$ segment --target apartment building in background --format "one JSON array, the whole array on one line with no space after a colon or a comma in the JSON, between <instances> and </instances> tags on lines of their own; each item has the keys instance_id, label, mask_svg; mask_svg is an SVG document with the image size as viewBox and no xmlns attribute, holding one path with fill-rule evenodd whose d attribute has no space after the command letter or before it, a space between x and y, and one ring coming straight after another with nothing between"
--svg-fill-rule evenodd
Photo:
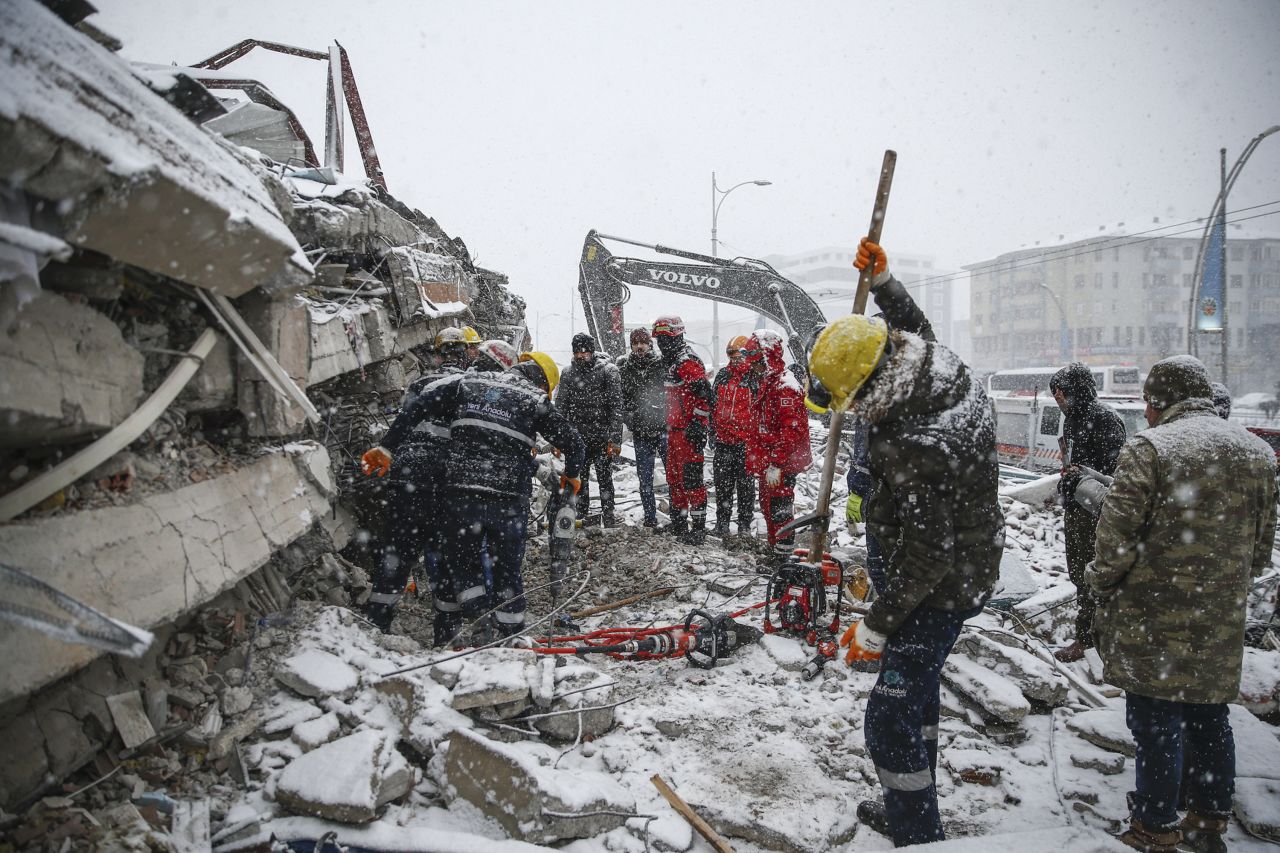
<instances>
[{"instance_id":1,"label":"apartment building in background","mask_svg":"<svg viewBox=\"0 0 1280 853\"><path fill-rule=\"evenodd\" d=\"M972 362L979 371L1061 364L1074 359L1090 364L1133 364L1145 371L1158 359L1189 351L1187 333L1199 234L1162 238L1159 219L1130 230L1120 226L1084 239L1011 252L964 267L971 273L970 310ZM1227 230L1227 383L1234 394L1275 390L1280 376L1280 237L1233 223ZM1200 333L1199 354L1215 380L1221 378L1221 333Z\"/></svg>"}]
</instances>

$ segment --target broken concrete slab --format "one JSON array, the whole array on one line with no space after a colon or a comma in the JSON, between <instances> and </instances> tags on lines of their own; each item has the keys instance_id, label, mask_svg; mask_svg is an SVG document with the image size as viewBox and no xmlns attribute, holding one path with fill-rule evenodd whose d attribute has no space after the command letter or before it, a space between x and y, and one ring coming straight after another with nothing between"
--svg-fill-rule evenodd
<instances>
[{"instance_id":1,"label":"broken concrete slab","mask_svg":"<svg viewBox=\"0 0 1280 853\"><path fill-rule=\"evenodd\" d=\"M136 690L108 697L106 701L117 730L120 734L125 747L130 749L154 737L156 732L145 710L140 692Z\"/></svg>"},{"instance_id":2,"label":"broken concrete slab","mask_svg":"<svg viewBox=\"0 0 1280 853\"><path fill-rule=\"evenodd\" d=\"M303 696L314 698L350 698L359 684L359 672L334 655L317 649L308 649L281 661L275 673L276 680Z\"/></svg>"},{"instance_id":3,"label":"broken concrete slab","mask_svg":"<svg viewBox=\"0 0 1280 853\"><path fill-rule=\"evenodd\" d=\"M271 706L263 710L259 728L264 734L272 735L292 730L297 725L323 716L324 712L313 703L286 695L279 695L273 698Z\"/></svg>"},{"instance_id":4,"label":"broken concrete slab","mask_svg":"<svg viewBox=\"0 0 1280 853\"><path fill-rule=\"evenodd\" d=\"M766 634L759 639L758 643L775 663L781 668L788 671L799 672L817 652L801 644L797 639L777 634Z\"/></svg>"},{"instance_id":5,"label":"broken concrete slab","mask_svg":"<svg viewBox=\"0 0 1280 853\"><path fill-rule=\"evenodd\" d=\"M337 713L332 712L308 721L300 723L294 726L289 738L305 752L308 752L337 738L341 730L341 726Z\"/></svg>"},{"instance_id":6,"label":"broken concrete slab","mask_svg":"<svg viewBox=\"0 0 1280 853\"><path fill-rule=\"evenodd\" d=\"M1067 719L1067 727L1083 739L1105 750L1121 754L1131 758L1135 756L1136 750L1132 736L1127 727L1123 706L1120 705L1080 712Z\"/></svg>"},{"instance_id":7,"label":"broken concrete slab","mask_svg":"<svg viewBox=\"0 0 1280 853\"><path fill-rule=\"evenodd\" d=\"M135 504L14 522L0 527L0 548L8 563L114 617L141 627L154 627L208 601L264 565L274 553L307 532L328 509L329 496L315 484L312 462L328 470L328 453L319 445L296 445L297 454L270 454L234 472L170 492L147 497ZM30 629L0 623L0 642L10 653L6 677L0 685L0 703L31 691L91 661L100 653L88 647L62 643Z\"/></svg>"},{"instance_id":8,"label":"broken concrete slab","mask_svg":"<svg viewBox=\"0 0 1280 853\"><path fill-rule=\"evenodd\" d=\"M953 689L976 704L985 718L1008 723L1019 723L1030 711L1030 705L1017 684L1005 677L964 656L954 655L946 660L942 672L942 679Z\"/></svg>"},{"instance_id":9,"label":"broken concrete slab","mask_svg":"<svg viewBox=\"0 0 1280 853\"><path fill-rule=\"evenodd\" d=\"M308 381L311 352L310 319L306 305L289 293L274 299L260 290L240 298L235 306L248 326L297 386L305 391ZM298 404L275 391L244 353L237 351L236 371L238 378L238 404L248 423L250 435L256 437L275 437L292 435L298 432L306 422L306 414Z\"/></svg>"},{"instance_id":10,"label":"broken concrete slab","mask_svg":"<svg viewBox=\"0 0 1280 853\"><path fill-rule=\"evenodd\" d=\"M1125 755L1102 749L1091 743L1077 746L1073 745L1070 752L1070 760L1073 766L1098 772L1104 775L1116 775L1123 772L1125 764Z\"/></svg>"},{"instance_id":11,"label":"broken concrete slab","mask_svg":"<svg viewBox=\"0 0 1280 853\"><path fill-rule=\"evenodd\" d=\"M1280 711L1280 651L1245 647L1239 697L1238 701L1252 713L1261 716Z\"/></svg>"},{"instance_id":12,"label":"broken concrete slab","mask_svg":"<svg viewBox=\"0 0 1280 853\"><path fill-rule=\"evenodd\" d=\"M534 728L551 738L563 741L576 741L582 738L593 738L604 734L615 726L615 709L609 706L613 700L612 679L590 666L572 663L554 669L554 694L563 697L553 700L546 713L555 713L555 716L535 717L532 721ZM571 713L560 713L577 709L590 709Z\"/></svg>"},{"instance_id":13,"label":"broken concrete slab","mask_svg":"<svg viewBox=\"0 0 1280 853\"><path fill-rule=\"evenodd\" d=\"M1076 611L1073 605L1067 604L1075 595L1075 588L1070 584L1058 584L1015 604L1012 609L1013 613L1019 617L1017 624L1020 631L1024 625L1036 636L1051 641L1063 631L1074 625Z\"/></svg>"},{"instance_id":14,"label":"broken concrete slab","mask_svg":"<svg viewBox=\"0 0 1280 853\"><path fill-rule=\"evenodd\" d=\"M254 698L252 691L245 687L230 687L223 692L221 698L222 713L227 716L237 716L248 710L252 705Z\"/></svg>"},{"instance_id":15,"label":"broken concrete slab","mask_svg":"<svg viewBox=\"0 0 1280 853\"><path fill-rule=\"evenodd\" d=\"M1236 749L1236 778L1249 777L1280 781L1280 741L1276 737L1274 729L1258 719L1240 705L1228 705L1229 717Z\"/></svg>"},{"instance_id":16,"label":"broken concrete slab","mask_svg":"<svg viewBox=\"0 0 1280 853\"><path fill-rule=\"evenodd\" d=\"M1237 778L1235 785L1234 810L1236 816L1244 827L1253 835L1280 844L1280 782L1272 779L1246 778Z\"/></svg>"},{"instance_id":17,"label":"broken concrete slab","mask_svg":"<svg viewBox=\"0 0 1280 853\"><path fill-rule=\"evenodd\" d=\"M27 447L64 442L92 436L112 429L133 413L143 394L143 354L125 342L118 327L108 317L85 305L72 303L59 294L42 292L24 306L9 325L0 331L0 443L10 447Z\"/></svg>"},{"instance_id":18,"label":"broken concrete slab","mask_svg":"<svg viewBox=\"0 0 1280 853\"><path fill-rule=\"evenodd\" d=\"M147 87L121 58L109 53L35 2L10 2L0 7L0 74L6 81L0 113L0 150L6 151L7 179L30 194L56 202L76 198L76 204L66 206L64 228L68 241L150 271L235 296L264 284L285 287L296 286L311 278L312 270L249 159L233 146L203 131Z\"/></svg>"},{"instance_id":19,"label":"broken concrete slab","mask_svg":"<svg viewBox=\"0 0 1280 853\"><path fill-rule=\"evenodd\" d=\"M625 822L625 816L592 812L634 813L635 799L609 776L591 771L557 770L542 766L522 752L465 730L457 730L449 738L444 765L444 795L450 801L465 800L502 826L510 836L526 841L545 844L567 839L591 837L611 831Z\"/></svg>"},{"instance_id":20,"label":"broken concrete slab","mask_svg":"<svg viewBox=\"0 0 1280 853\"><path fill-rule=\"evenodd\" d=\"M1057 706L1066 701L1068 690L1068 681L1049 664L1020 647L1003 643L979 632L970 632L961 637L956 644L955 649L974 661L1014 682L1026 698L1046 705Z\"/></svg>"},{"instance_id":21,"label":"broken concrete slab","mask_svg":"<svg viewBox=\"0 0 1280 853\"><path fill-rule=\"evenodd\" d=\"M452 693L451 708L461 711L493 707L526 700L531 703L529 681L524 669L531 663L529 654L517 650L501 648L494 648L477 652L464 658Z\"/></svg>"},{"instance_id":22,"label":"broken concrete slab","mask_svg":"<svg viewBox=\"0 0 1280 853\"><path fill-rule=\"evenodd\" d=\"M279 776L276 788L276 799L283 806L296 814L313 816L345 823L366 823L375 819L384 788L388 781L392 782L390 791L403 795L403 761L383 732L365 730L320 746L292 761Z\"/></svg>"}]
</instances>

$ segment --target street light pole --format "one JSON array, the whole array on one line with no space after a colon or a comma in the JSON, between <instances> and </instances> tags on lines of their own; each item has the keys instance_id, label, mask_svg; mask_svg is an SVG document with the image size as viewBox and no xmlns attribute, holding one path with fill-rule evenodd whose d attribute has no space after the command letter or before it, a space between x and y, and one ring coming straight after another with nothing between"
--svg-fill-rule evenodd
<instances>
[{"instance_id":1,"label":"street light pole","mask_svg":"<svg viewBox=\"0 0 1280 853\"><path fill-rule=\"evenodd\" d=\"M1045 290L1055 302L1060 314L1060 354L1065 359L1069 358L1071 362L1075 362L1075 344L1069 328L1066 314L1063 306L1057 294L1044 282L1040 282L1039 286Z\"/></svg>"},{"instance_id":2,"label":"street light pole","mask_svg":"<svg viewBox=\"0 0 1280 853\"><path fill-rule=\"evenodd\" d=\"M719 209L730 192L740 187L749 184L760 186L767 186L772 184L767 180L751 180L742 182L724 190L718 189L715 172L712 171L712 211L711 234L711 257L718 257L718 233L717 226ZM720 349L718 301L713 300L712 370L716 370L719 366Z\"/></svg>"}]
</instances>

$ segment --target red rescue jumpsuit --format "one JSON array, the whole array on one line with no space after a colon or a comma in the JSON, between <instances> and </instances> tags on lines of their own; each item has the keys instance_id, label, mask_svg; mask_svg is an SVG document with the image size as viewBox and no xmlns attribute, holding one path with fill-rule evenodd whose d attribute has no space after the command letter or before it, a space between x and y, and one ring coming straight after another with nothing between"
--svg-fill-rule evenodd
<instances>
[{"instance_id":1,"label":"red rescue jumpsuit","mask_svg":"<svg viewBox=\"0 0 1280 853\"><path fill-rule=\"evenodd\" d=\"M695 526L705 522L707 492L703 478L704 452L708 429L710 388L703 363L687 345L669 368L665 382L667 400L668 454L665 460L672 510L689 510Z\"/></svg>"},{"instance_id":2,"label":"red rescue jumpsuit","mask_svg":"<svg viewBox=\"0 0 1280 853\"><path fill-rule=\"evenodd\" d=\"M758 362L763 358L764 368L757 397L757 429L748 448L747 469L759 477L761 509L766 521L769 542L780 555L789 555L794 542L794 535L779 539L778 529L794 518L794 487L797 475L812 464L807 411L804 405L804 393L794 375L785 367L782 337L775 332L766 330L753 335L748 345L749 359ZM769 485L766 471L776 467L781 475L777 484Z\"/></svg>"}]
</instances>

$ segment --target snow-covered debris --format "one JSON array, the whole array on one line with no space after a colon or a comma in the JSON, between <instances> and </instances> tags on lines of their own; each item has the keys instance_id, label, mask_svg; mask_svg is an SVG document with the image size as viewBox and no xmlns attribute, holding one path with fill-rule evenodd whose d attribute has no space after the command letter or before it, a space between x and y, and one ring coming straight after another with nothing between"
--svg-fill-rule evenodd
<instances>
[{"instance_id":1,"label":"snow-covered debris","mask_svg":"<svg viewBox=\"0 0 1280 853\"><path fill-rule=\"evenodd\" d=\"M1236 748L1236 774L1238 779L1249 778L1258 778L1280 781L1280 744L1272 728L1255 717L1240 705L1229 705L1230 721Z\"/></svg>"},{"instance_id":2,"label":"snow-covered debris","mask_svg":"<svg viewBox=\"0 0 1280 853\"><path fill-rule=\"evenodd\" d=\"M1239 702L1251 712L1259 716L1273 713L1280 709L1280 651L1258 649L1245 647Z\"/></svg>"},{"instance_id":3,"label":"snow-covered debris","mask_svg":"<svg viewBox=\"0 0 1280 853\"><path fill-rule=\"evenodd\" d=\"M1067 727L1085 740L1101 748L1130 757L1135 756L1135 748L1132 736L1126 725L1123 704L1117 703L1105 708L1095 709L1076 714L1068 720Z\"/></svg>"},{"instance_id":4,"label":"snow-covered debris","mask_svg":"<svg viewBox=\"0 0 1280 853\"><path fill-rule=\"evenodd\" d=\"M335 655L315 649L308 649L281 662L276 678L281 683L304 696L318 698L333 696L344 698L349 697L359 684L359 673Z\"/></svg>"},{"instance_id":5,"label":"snow-covered debris","mask_svg":"<svg viewBox=\"0 0 1280 853\"><path fill-rule=\"evenodd\" d=\"M465 658L452 693L451 705L454 710L463 711L483 708L492 710L502 718L514 716L531 706L530 679L525 669L534 663L527 653L510 649L496 648L482 651Z\"/></svg>"},{"instance_id":6,"label":"snow-covered debris","mask_svg":"<svg viewBox=\"0 0 1280 853\"><path fill-rule=\"evenodd\" d=\"M374 819L380 806L407 793L413 782L412 771L381 731L365 730L320 746L292 761L280 775L276 787L276 800L293 812L348 823L364 823Z\"/></svg>"},{"instance_id":7,"label":"snow-covered debris","mask_svg":"<svg viewBox=\"0 0 1280 853\"><path fill-rule=\"evenodd\" d=\"M334 740L340 732L341 728L337 714L332 712L314 719L300 723L293 728L289 738L306 753Z\"/></svg>"},{"instance_id":8,"label":"snow-covered debris","mask_svg":"<svg viewBox=\"0 0 1280 853\"><path fill-rule=\"evenodd\" d=\"M615 813L635 813L635 799L606 774L583 770L557 770L543 765L523 751L491 741L476 733L459 731L450 738L443 764L443 781L446 798L465 800L496 821L513 837L541 843L599 835L624 824L626 818Z\"/></svg>"},{"instance_id":9,"label":"snow-covered debris","mask_svg":"<svg viewBox=\"0 0 1280 853\"><path fill-rule=\"evenodd\" d=\"M1026 698L1050 706L1061 705L1067 698L1068 684L1065 678L1045 661L1015 645L1007 645L979 632L971 632L962 636L957 642L955 649L978 664L1013 681Z\"/></svg>"},{"instance_id":10,"label":"snow-covered debris","mask_svg":"<svg viewBox=\"0 0 1280 853\"><path fill-rule=\"evenodd\" d=\"M1017 684L1000 674L965 656L954 655L948 658L942 669L942 678L952 688L979 706L986 717L1002 722L1018 723L1030 712L1031 707Z\"/></svg>"},{"instance_id":11,"label":"snow-covered debris","mask_svg":"<svg viewBox=\"0 0 1280 853\"><path fill-rule=\"evenodd\" d=\"M1236 780L1234 807L1235 814L1245 828L1255 836L1280 844L1280 782L1269 779L1247 778Z\"/></svg>"},{"instance_id":12,"label":"snow-covered debris","mask_svg":"<svg viewBox=\"0 0 1280 853\"><path fill-rule=\"evenodd\" d=\"M613 680L593 667L582 663L572 663L557 668L550 660L543 662L553 664L548 668L533 666L526 671L532 673L550 673L552 678L552 701L543 716L535 716L532 721L535 729L550 738L562 741L577 741L583 738L595 738L608 732L615 723Z\"/></svg>"}]
</instances>

